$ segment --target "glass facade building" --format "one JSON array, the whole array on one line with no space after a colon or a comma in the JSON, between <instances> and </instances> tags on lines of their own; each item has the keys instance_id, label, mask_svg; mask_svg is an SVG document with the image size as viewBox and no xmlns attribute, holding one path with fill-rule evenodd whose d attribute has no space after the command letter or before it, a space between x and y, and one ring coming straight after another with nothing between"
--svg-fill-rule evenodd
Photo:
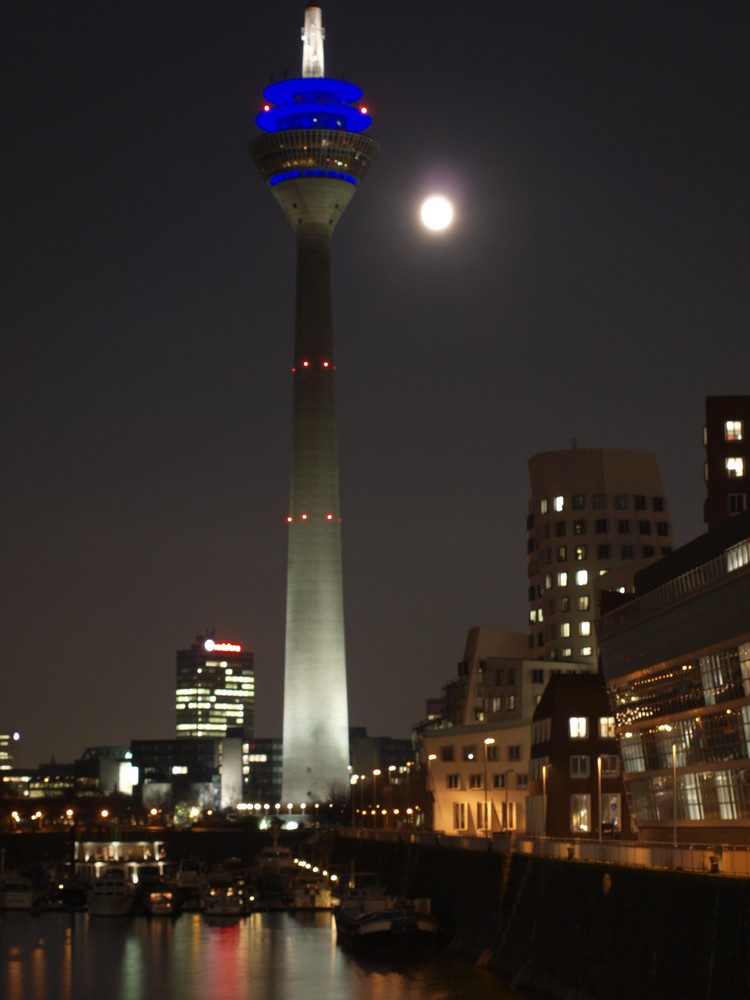
<instances>
[{"instance_id":1,"label":"glass facade building","mask_svg":"<svg viewBox=\"0 0 750 1000\"><path fill-rule=\"evenodd\" d=\"M600 623L601 662L615 717L630 810L643 839L732 843L746 840L750 825L750 515L736 517L636 576L636 596L603 616Z\"/></svg>"},{"instance_id":2,"label":"glass facade building","mask_svg":"<svg viewBox=\"0 0 750 1000\"><path fill-rule=\"evenodd\" d=\"M254 661L252 652L244 651L240 644L217 641L212 635L199 636L189 650L178 651L176 666L176 731L178 736L225 737L228 730L240 729L246 738L252 738L254 722Z\"/></svg>"}]
</instances>

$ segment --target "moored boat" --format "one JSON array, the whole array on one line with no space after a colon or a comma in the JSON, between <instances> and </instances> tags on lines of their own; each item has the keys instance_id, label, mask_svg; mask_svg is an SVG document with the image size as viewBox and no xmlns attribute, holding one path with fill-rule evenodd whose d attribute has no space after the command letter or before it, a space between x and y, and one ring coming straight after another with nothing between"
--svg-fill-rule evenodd
<instances>
[{"instance_id":1,"label":"moored boat","mask_svg":"<svg viewBox=\"0 0 750 1000\"><path fill-rule=\"evenodd\" d=\"M340 905L334 912L338 938L345 944L358 950L413 953L436 947L439 935L439 923L431 913L430 900L425 898L409 899L388 896L380 890L370 888L362 890L351 890L343 897Z\"/></svg>"},{"instance_id":2,"label":"moored boat","mask_svg":"<svg viewBox=\"0 0 750 1000\"><path fill-rule=\"evenodd\" d=\"M124 916L130 914L133 908L134 900L134 894L131 886L127 881L125 869L113 866L104 869L101 875L93 884L89 893L88 902L88 913L93 916Z\"/></svg>"},{"instance_id":3,"label":"moored boat","mask_svg":"<svg viewBox=\"0 0 750 1000\"><path fill-rule=\"evenodd\" d=\"M34 894L32 882L13 872L5 871L0 878L0 910L15 910L28 911L32 909Z\"/></svg>"}]
</instances>

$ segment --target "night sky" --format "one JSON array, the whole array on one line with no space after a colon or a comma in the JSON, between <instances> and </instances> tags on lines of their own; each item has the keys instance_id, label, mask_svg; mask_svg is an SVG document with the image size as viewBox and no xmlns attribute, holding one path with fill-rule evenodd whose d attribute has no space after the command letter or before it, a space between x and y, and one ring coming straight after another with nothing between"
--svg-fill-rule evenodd
<instances>
[{"instance_id":1,"label":"night sky","mask_svg":"<svg viewBox=\"0 0 750 1000\"><path fill-rule=\"evenodd\" d=\"M327 73L361 84L382 151L335 233L333 270L350 719L376 735L405 736L456 669L468 628L478 624L526 630L527 459L534 453L571 447L624 447L657 453L679 545L703 532L702 431L705 395L748 393L750 290L750 80L748 3L596 2L368 4L335 0L323 4ZM293 341L294 243L292 231L246 154L265 84L300 71L304 1L267 3L5 1L0 8L2 84L2 420L2 655L0 726L21 729L21 764L74 759L87 747L173 735L175 654L207 627L256 651L256 735L280 735ZM418 224L419 202L436 189L453 197L458 218L449 233L430 234Z\"/></svg>"}]
</instances>

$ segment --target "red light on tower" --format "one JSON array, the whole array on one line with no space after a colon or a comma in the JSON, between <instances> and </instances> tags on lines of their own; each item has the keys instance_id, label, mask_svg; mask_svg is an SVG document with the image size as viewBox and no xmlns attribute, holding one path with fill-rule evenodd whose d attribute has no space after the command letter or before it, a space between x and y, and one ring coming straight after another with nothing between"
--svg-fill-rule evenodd
<instances>
[{"instance_id":1,"label":"red light on tower","mask_svg":"<svg viewBox=\"0 0 750 1000\"><path fill-rule=\"evenodd\" d=\"M308 366L309 368L309 361L303 361L303 367L307 368Z\"/></svg>"},{"instance_id":2,"label":"red light on tower","mask_svg":"<svg viewBox=\"0 0 750 1000\"><path fill-rule=\"evenodd\" d=\"M332 513L328 513L325 518L329 521L333 520L333 515Z\"/></svg>"},{"instance_id":3,"label":"red light on tower","mask_svg":"<svg viewBox=\"0 0 750 1000\"><path fill-rule=\"evenodd\" d=\"M286 519L288 523L292 523L293 522L293 518L290 514Z\"/></svg>"},{"instance_id":4,"label":"red light on tower","mask_svg":"<svg viewBox=\"0 0 750 1000\"><path fill-rule=\"evenodd\" d=\"M302 521L303 520L307 520L308 519L308 515L305 513L304 512L301 516Z\"/></svg>"}]
</instances>

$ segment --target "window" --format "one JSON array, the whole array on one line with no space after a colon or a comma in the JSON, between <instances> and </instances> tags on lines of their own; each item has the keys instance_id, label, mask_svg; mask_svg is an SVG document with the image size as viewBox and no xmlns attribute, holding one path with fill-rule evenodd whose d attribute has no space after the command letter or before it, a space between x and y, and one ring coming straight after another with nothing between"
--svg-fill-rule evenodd
<instances>
[{"instance_id":1,"label":"window","mask_svg":"<svg viewBox=\"0 0 750 1000\"><path fill-rule=\"evenodd\" d=\"M561 572L557 574L557 585L560 587L566 587L568 583L568 576L567 572Z\"/></svg>"},{"instance_id":2,"label":"window","mask_svg":"<svg viewBox=\"0 0 750 1000\"><path fill-rule=\"evenodd\" d=\"M747 509L746 500L746 494L742 493L735 494L729 494L728 499L728 508L730 515L742 513Z\"/></svg>"},{"instance_id":3,"label":"window","mask_svg":"<svg viewBox=\"0 0 750 1000\"><path fill-rule=\"evenodd\" d=\"M542 608L541 607L537 609L537 621L540 622L540 623L544 621L544 613Z\"/></svg>"},{"instance_id":4,"label":"window","mask_svg":"<svg viewBox=\"0 0 750 1000\"><path fill-rule=\"evenodd\" d=\"M507 676L507 682L510 686L515 684L515 668L509 668Z\"/></svg>"},{"instance_id":5,"label":"window","mask_svg":"<svg viewBox=\"0 0 750 1000\"><path fill-rule=\"evenodd\" d=\"M586 534L586 522L585 518L580 520L575 520L573 523L573 535L582 535Z\"/></svg>"},{"instance_id":6,"label":"window","mask_svg":"<svg viewBox=\"0 0 750 1000\"><path fill-rule=\"evenodd\" d=\"M628 500L627 495L623 494L616 494L614 504L615 508L620 510L627 509L628 505Z\"/></svg>"},{"instance_id":7,"label":"window","mask_svg":"<svg viewBox=\"0 0 750 1000\"><path fill-rule=\"evenodd\" d=\"M670 546L663 546L662 548L661 546L660 554L663 556L670 554L672 551L672 547Z\"/></svg>"},{"instance_id":8,"label":"window","mask_svg":"<svg viewBox=\"0 0 750 1000\"><path fill-rule=\"evenodd\" d=\"M507 707L508 711L514 711L515 707L515 694L509 694L507 700Z\"/></svg>"},{"instance_id":9,"label":"window","mask_svg":"<svg viewBox=\"0 0 750 1000\"><path fill-rule=\"evenodd\" d=\"M554 510L557 512L562 512L564 509L564 496L556 496L554 499Z\"/></svg>"},{"instance_id":10,"label":"window","mask_svg":"<svg viewBox=\"0 0 750 1000\"><path fill-rule=\"evenodd\" d=\"M461 830L466 829L466 811L465 804L460 802L453 803L453 823L454 829Z\"/></svg>"},{"instance_id":11,"label":"window","mask_svg":"<svg viewBox=\"0 0 750 1000\"><path fill-rule=\"evenodd\" d=\"M608 520L603 518L599 518L595 520L595 534L606 534L608 531Z\"/></svg>"},{"instance_id":12,"label":"window","mask_svg":"<svg viewBox=\"0 0 750 1000\"><path fill-rule=\"evenodd\" d=\"M725 459L726 472L728 478L740 478L744 477L744 458L740 457L729 457Z\"/></svg>"},{"instance_id":13,"label":"window","mask_svg":"<svg viewBox=\"0 0 750 1000\"><path fill-rule=\"evenodd\" d=\"M572 648L570 647L564 647L562 651L562 654L563 658L571 658L572 656Z\"/></svg>"},{"instance_id":14,"label":"window","mask_svg":"<svg viewBox=\"0 0 750 1000\"><path fill-rule=\"evenodd\" d=\"M617 777L619 774L619 757L615 754L603 754L601 757L601 769L602 777Z\"/></svg>"},{"instance_id":15,"label":"window","mask_svg":"<svg viewBox=\"0 0 750 1000\"><path fill-rule=\"evenodd\" d=\"M569 734L571 739L586 739L588 736L588 717L569 717Z\"/></svg>"},{"instance_id":16,"label":"window","mask_svg":"<svg viewBox=\"0 0 750 1000\"><path fill-rule=\"evenodd\" d=\"M529 613L529 619L530 623L535 623L537 619L537 613L536 609L531 609Z\"/></svg>"},{"instance_id":17,"label":"window","mask_svg":"<svg viewBox=\"0 0 750 1000\"><path fill-rule=\"evenodd\" d=\"M625 519L626 520L618 520L618 534L629 534L631 530L631 525L630 521Z\"/></svg>"},{"instance_id":18,"label":"window","mask_svg":"<svg viewBox=\"0 0 750 1000\"><path fill-rule=\"evenodd\" d=\"M576 581L577 585L582 586L588 584L588 571L584 569L576 571Z\"/></svg>"},{"instance_id":19,"label":"window","mask_svg":"<svg viewBox=\"0 0 750 1000\"><path fill-rule=\"evenodd\" d=\"M561 637L565 638L570 637L571 631L570 622L566 621L561 623L560 629Z\"/></svg>"},{"instance_id":20,"label":"window","mask_svg":"<svg viewBox=\"0 0 750 1000\"><path fill-rule=\"evenodd\" d=\"M446 779L448 789L457 789L460 787L458 774L448 774Z\"/></svg>"},{"instance_id":21,"label":"window","mask_svg":"<svg viewBox=\"0 0 750 1000\"><path fill-rule=\"evenodd\" d=\"M605 494L595 494L593 497L593 505L594 509L605 509L607 505L606 496Z\"/></svg>"},{"instance_id":22,"label":"window","mask_svg":"<svg viewBox=\"0 0 750 1000\"><path fill-rule=\"evenodd\" d=\"M510 745L508 748L508 759L511 761L520 761L521 757L521 745Z\"/></svg>"},{"instance_id":23,"label":"window","mask_svg":"<svg viewBox=\"0 0 750 1000\"><path fill-rule=\"evenodd\" d=\"M477 805L477 829L480 830L487 829L488 825L488 816L490 807L490 803L478 802Z\"/></svg>"},{"instance_id":24,"label":"window","mask_svg":"<svg viewBox=\"0 0 750 1000\"><path fill-rule=\"evenodd\" d=\"M651 535L651 522L644 520L638 521L638 530L640 535Z\"/></svg>"},{"instance_id":25,"label":"window","mask_svg":"<svg viewBox=\"0 0 750 1000\"><path fill-rule=\"evenodd\" d=\"M604 716L599 718L599 736L603 739L615 739L615 720L614 716Z\"/></svg>"},{"instance_id":26,"label":"window","mask_svg":"<svg viewBox=\"0 0 750 1000\"><path fill-rule=\"evenodd\" d=\"M505 774L493 774L492 778L493 780L493 788L497 789L501 789L505 787Z\"/></svg>"},{"instance_id":27,"label":"window","mask_svg":"<svg viewBox=\"0 0 750 1000\"><path fill-rule=\"evenodd\" d=\"M669 535L669 526L668 522L659 521L656 526L657 530L657 535L664 537Z\"/></svg>"},{"instance_id":28,"label":"window","mask_svg":"<svg viewBox=\"0 0 750 1000\"><path fill-rule=\"evenodd\" d=\"M589 657L593 655L593 648L590 646L584 646L581 650L581 655L584 657Z\"/></svg>"},{"instance_id":29,"label":"window","mask_svg":"<svg viewBox=\"0 0 750 1000\"><path fill-rule=\"evenodd\" d=\"M476 747L473 745L467 745L462 748L462 757L464 761L471 761L476 759Z\"/></svg>"},{"instance_id":30,"label":"window","mask_svg":"<svg viewBox=\"0 0 750 1000\"><path fill-rule=\"evenodd\" d=\"M590 774L590 760L589 756L581 755L572 755L569 759L569 772L571 778L588 778Z\"/></svg>"},{"instance_id":31,"label":"window","mask_svg":"<svg viewBox=\"0 0 750 1000\"><path fill-rule=\"evenodd\" d=\"M646 510L646 497L642 495L638 495L634 497L634 505L636 510Z\"/></svg>"},{"instance_id":32,"label":"window","mask_svg":"<svg viewBox=\"0 0 750 1000\"><path fill-rule=\"evenodd\" d=\"M591 830L590 807L590 795L586 794L575 794L570 796L570 827L571 833L587 833Z\"/></svg>"},{"instance_id":33,"label":"window","mask_svg":"<svg viewBox=\"0 0 750 1000\"><path fill-rule=\"evenodd\" d=\"M544 670L539 668L537 668L532 670L532 683L537 684L543 684L545 679Z\"/></svg>"},{"instance_id":34,"label":"window","mask_svg":"<svg viewBox=\"0 0 750 1000\"><path fill-rule=\"evenodd\" d=\"M547 514L548 510L548 499L541 499L539 506L539 511L541 515Z\"/></svg>"},{"instance_id":35,"label":"window","mask_svg":"<svg viewBox=\"0 0 750 1000\"><path fill-rule=\"evenodd\" d=\"M501 712L503 708L503 700L502 696L494 696L491 703L492 707L492 712L497 713Z\"/></svg>"},{"instance_id":36,"label":"window","mask_svg":"<svg viewBox=\"0 0 750 1000\"><path fill-rule=\"evenodd\" d=\"M469 785L470 789L475 789L483 787L482 782L482 773L474 773L469 775Z\"/></svg>"},{"instance_id":37,"label":"window","mask_svg":"<svg viewBox=\"0 0 750 1000\"><path fill-rule=\"evenodd\" d=\"M498 746L495 744L485 744L486 750L486 756L488 761L498 761Z\"/></svg>"},{"instance_id":38,"label":"window","mask_svg":"<svg viewBox=\"0 0 750 1000\"><path fill-rule=\"evenodd\" d=\"M654 546L650 545L644 545L643 548L643 558L653 558L655 554Z\"/></svg>"},{"instance_id":39,"label":"window","mask_svg":"<svg viewBox=\"0 0 750 1000\"><path fill-rule=\"evenodd\" d=\"M445 746L441 747L441 760L445 762L452 762L454 759L454 748L451 744L451 746Z\"/></svg>"},{"instance_id":40,"label":"window","mask_svg":"<svg viewBox=\"0 0 750 1000\"><path fill-rule=\"evenodd\" d=\"M739 441L744 439L744 428L742 420L730 420L725 421L724 430L724 438L728 441Z\"/></svg>"},{"instance_id":41,"label":"window","mask_svg":"<svg viewBox=\"0 0 750 1000\"><path fill-rule=\"evenodd\" d=\"M656 512L664 512L664 499L661 497L652 497L652 509Z\"/></svg>"},{"instance_id":42,"label":"window","mask_svg":"<svg viewBox=\"0 0 750 1000\"><path fill-rule=\"evenodd\" d=\"M624 559L633 559L635 556L635 549L633 545L627 544L629 545L623 545L621 549L621 557Z\"/></svg>"},{"instance_id":43,"label":"window","mask_svg":"<svg viewBox=\"0 0 750 1000\"><path fill-rule=\"evenodd\" d=\"M566 534L566 521L557 521L555 524L555 533L556 537L564 537Z\"/></svg>"},{"instance_id":44,"label":"window","mask_svg":"<svg viewBox=\"0 0 750 1000\"><path fill-rule=\"evenodd\" d=\"M562 596L559 600L559 609L561 613L568 613L570 606L570 600L569 596Z\"/></svg>"},{"instance_id":45,"label":"window","mask_svg":"<svg viewBox=\"0 0 750 1000\"><path fill-rule=\"evenodd\" d=\"M609 559L611 555L611 549L609 544L601 544L597 546L597 559Z\"/></svg>"},{"instance_id":46,"label":"window","mask_svg":"<svg viewBox=\"0 0 750 1000\"><path fill-rule=\"evenodd\" d=\"M585 508L585 494L574 494L572 498L572 505L573 509L577 510L581 510Z\"/></svg>"},{"instance_id":47,"label":"window","mask_svg":"<svg viewBox=\"0 0 750 1000\"><path fill-rule=\"evenodd\" d=\"M564 545L557 547L557 562L563 562L567 560L567 547Z\"/></svg>"},{"instance_id":48,"label":"window","mask_svg":"<svg viewBox=\"0 0 750 1000\"><path fill-rule=\"evenodd\" d=\"M579 621L579 635L584 636L591 636L591 621L587 620Z\"/></svg>"},{"instance_id":49,"label":"window","mask_svg":"<svg viewBox=\"0 0 750 1000\"><path fill-rule=\"evenodd\" d=\"M587 545L577 545L574 550L574 555L575 561L584 561L587 557Z\"/></svg>"},{"instance_id":50,"label":"window","mask_svg":"<svg viewBox=\"0 0 750 1000\"><path fill-rule=\"evenodd\" d=\"M528 773L519 773L516 777L517 789L526 789L528 786ZM515 823L512 825L515 826Z\"/></svg>"},{"instance_id":51,"label":"window","mask_svg":"<svg viewBox=\"0 0 750 1000\"><path fill-rule=\"evenodd\" d=\"M580 595L577 600L577 606L579 611L588 611L590 604L590 599L589 595Z\"/></svg>"}]
</instances>

